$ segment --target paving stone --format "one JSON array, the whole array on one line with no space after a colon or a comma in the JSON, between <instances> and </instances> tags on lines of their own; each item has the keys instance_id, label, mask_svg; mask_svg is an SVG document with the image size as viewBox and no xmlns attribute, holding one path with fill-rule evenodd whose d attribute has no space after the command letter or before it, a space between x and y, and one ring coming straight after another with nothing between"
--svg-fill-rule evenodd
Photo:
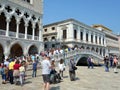
<instances>
[{"instance_id":1,"label":"paving stone","mask_svg":"<svg viewBox=\"0 0 120 90\"><path fill-rule=\"evenodd\" d=\"M88 69L87 67L83 66L79 66L76 72L76 81L70 81L69 76L68 68L67 67L64 73L64 76L63 81L57 84L52 84L50 85L51 89L49 90L120 90L120 69L118 69L118 73L114 73L112 68L111 70L110 68L110 72L106 72L104 71L104 67L96 67L93 69ZM39 68L37 73L37 77L36 78L32 78L32 73L31 75L32 71L27 71L27 75L25 83L23 86L12 85L9 83L5 84L1 84L0 82L0 90L43 90L43 82L41 74L41 69ZM1 82L1 77L0 80Z\"/></svg>"}]
</instances>

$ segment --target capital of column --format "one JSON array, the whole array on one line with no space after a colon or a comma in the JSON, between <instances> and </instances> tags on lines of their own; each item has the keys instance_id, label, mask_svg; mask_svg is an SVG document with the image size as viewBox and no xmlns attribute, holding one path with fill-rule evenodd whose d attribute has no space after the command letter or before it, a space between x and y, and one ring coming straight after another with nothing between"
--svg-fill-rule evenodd
<instances>
[{"instance_id":1,"label":"capital of column","mask_svg":"<svg viewBox=\"0 0 120 90\"><path fill-rule=\"evenodd\" d=\"M10 22L10 18L6 18L6 22Z\"/></svg>"},{"instance_id":2,"label":"capital of column","mask_svg":"<svg viewBox=\"0 0 120 90\"><path fill-rule=\"evenodd\" d=\"M20 24L20 19L15 20L18 21L15 23Z\"/></svg>"},{"instance_id":3,"label":"capital of column","mask_svg":"<svg viewBox=\"0 0 120 90\"><path fill-rule=\"evenodd\" d=\"M32 26L33 29L35 29L35 23L33 23Z\"/></svg>"},{"instance_id":4,"label":"capital of column","mask_svg":"<svg viewBox=\"0 0 120 90\"><path fill-rule=\"evenodd\" d=\"M28 22L25 22L25 27L28 27Z\"/></svg>"}]
</instances>

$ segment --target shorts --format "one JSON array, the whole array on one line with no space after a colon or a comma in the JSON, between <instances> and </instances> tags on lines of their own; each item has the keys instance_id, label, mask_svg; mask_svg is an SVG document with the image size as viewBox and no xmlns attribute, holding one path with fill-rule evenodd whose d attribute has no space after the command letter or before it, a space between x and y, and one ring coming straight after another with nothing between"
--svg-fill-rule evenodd
<instances>
[{"instance_id":1,"label":"shorts","mask_svg":"<svg viewBox=\"0 0 120 90\"><path fill-rule=\"evenodd\" d=\"M44 83L48 83L47 82L49 83L50 81L50 75L48 74L43 74L42 77L43 75L43 79Z\"/></svg>"}]
</instances>

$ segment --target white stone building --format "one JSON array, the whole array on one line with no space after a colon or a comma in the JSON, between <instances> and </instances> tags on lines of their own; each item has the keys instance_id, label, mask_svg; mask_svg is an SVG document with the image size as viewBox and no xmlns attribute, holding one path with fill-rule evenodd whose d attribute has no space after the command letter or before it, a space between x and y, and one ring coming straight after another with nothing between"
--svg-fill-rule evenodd
<instances>
[{"instance_id":1,"label":"white stone building","mask_svg":"<svg viewBox=\"0 0 120 90\"><path fill-rule=\"evenodd\" d=\"M3 55L6 57L11 56L18 56L30 54L40 53L40 51L44 49L43 47L42 30L42 25L43 7L43 0L0 0L0 56L4 56Z\"/></svg>"},{"instance_id":2,"label":"white stone building","mask_svg":"<svg viewBox=\"0 0 120 90\"><path fill-rule=\"evenodd\" d=\"M43 39L45 43L45 47L44 47L45 49L54 48L58 48L64 45L70 47L78 47L83 49L86 50L94 51L95 52L102 56L108 55L106 45L106 34L103 32L97 29L91 27L74 19L69 19L62 21L53 23L46 25L43 26Z\"/></svg>"},{"instance_id":3,"label":"white stone building","mask_svg":"<svg viewBox=\"0 0 120 90\"><path fill-rule=\"evenodd\" d=\"M102 25L98 25L100 24L96 25L98 24L92 26L92 27L97 29L103 32L104 34L105 32L106 41L106 45L107 51L105 51L109 54L107 55L115 55L120 56L119 43L119 39L117 35L115 34L113 34L112 30L111 30L108 28Z\"/></svg>"}]
</instances>

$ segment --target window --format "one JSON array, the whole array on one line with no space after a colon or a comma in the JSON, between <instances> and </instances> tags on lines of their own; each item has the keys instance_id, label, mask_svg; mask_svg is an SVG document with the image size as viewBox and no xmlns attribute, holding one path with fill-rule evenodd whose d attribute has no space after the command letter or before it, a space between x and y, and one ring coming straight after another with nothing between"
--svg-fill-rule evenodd
<instances>
[{"instance_id":1,"label":"window","mask_svg":"<svg viewBox=\"0 0 120 90\"><path fill-rule=\"evenodd\" d=\"M44 29L45 32L47 32L47 29Z\"/></svg>"},{"instance_id":2,"label":"window","mask_svg":"<svg viewBox=\"0 0 120 90\"><path fill-rule=\"evenodd\" d=\"M78 31L74 30L74 39L77 39L77 32Z\"/></svg>"},{"instance_id":3,"label":"window","mask_svg":"<svg viewBox=\"0 0 120 90\"><path fill-rule=\"evenodd\" d=\"M91 35L91 41L93 44L93 35Z\"/></svg>"},{"instance_id":4,"label":"window","mask_svg":"<svg viewBox=\"0 0 120 90\"><path fill-rule=\"evenodd\" d=\"M97 45L97 36L95 36L95 41Z\"/></svg>"},{"instance_id":5,"label":"window","mask_svg":"<svg viewBox=\"0 0 120 90\"><path fill-rule=\"evenodd\" d=\"M27 2L31 4L33 3L33 0L21 0Z\"/></svg>"},{"instance_id":6,"label":"window","mask_svg":"<svg viewBox=\"0 0 120 90\"><path fill-rule=\"evenodd\" d=\"M81 32L81 40L83 40L83 32Z\"/></svg>"},{"instance_id":7,"label":"window","mask_svg":"<svg viewBox=\"0 0 120 90\"><path fill-rule=\"evenodd\" d=\"M55 48L55 44L52 44L52 48Z\"/></svg>"},{"instance_id":8,"label":"window","mask_svg":"<svg viewBox=\"0 0 120 90\"><path fill-rule=\"evenodd\" d=\"M53 30L55 30L55 27L50 28Z\"/></svg>"},{"instance_id":9,"label":"window","mask_svg":"<svg viewBox=\"0 0 120 90\"><path fill-rule=\"evenodd\" d=\"M101 37L99 37L99 44L101 44Z\"/></svg>"},{"instance_id":10,"label":"window","mask_svg":"<svg viewBox=\"0 0 120 90\"><path fill-rule=\"evenodd\" d=\"M88 43L88 33L86 33L86 40Z\"/></svg>"},{"instance_id":11,"label":"window","mask_svg":"<svg viewBox=\"0 0 120 90\"><path fill-rule=\"evenodd\" d=\"M104 44L104 37L103 39L103 46Z\"/></svg>"},{"instance_id":12,"label":"window","mask_svg":"<svg viewBox=\"0 0 120 90\"><path fill-rule=\"evenodd\" d=\"M63 30L63 39L66 39L67 37L67 30Z\"/></svg>"}]
</instances>

